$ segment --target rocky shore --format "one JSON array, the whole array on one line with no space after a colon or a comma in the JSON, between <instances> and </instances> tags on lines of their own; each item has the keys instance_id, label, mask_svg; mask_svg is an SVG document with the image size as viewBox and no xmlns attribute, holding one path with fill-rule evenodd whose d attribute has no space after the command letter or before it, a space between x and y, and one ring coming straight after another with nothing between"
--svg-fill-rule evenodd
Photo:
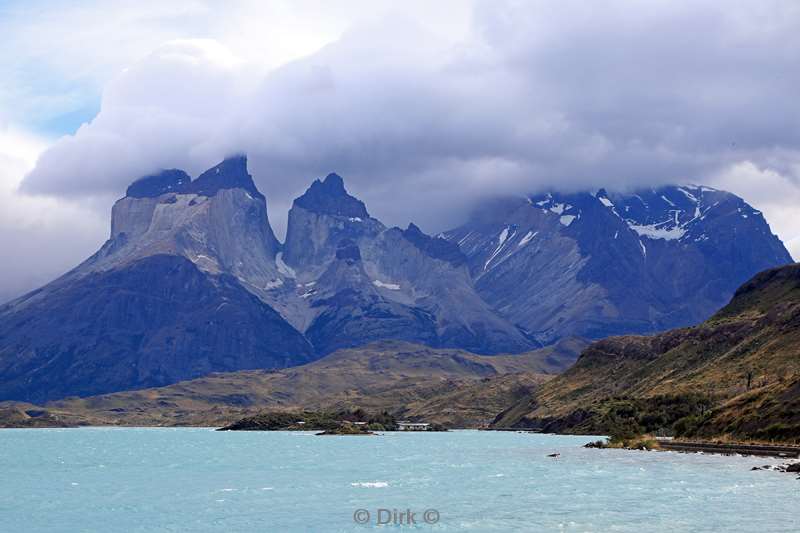
<instances>
[{"instance_id":1,"label":"rocky shore","mask_svg":"<svg viewBox=\"0 0 800 533\"><path fill-rule=\"evenodd\" d=\"M321 435L369 435L376 431L388 431L397 429L397 422L392 416L385 412L375 414L368 413L360 408L352 411L323 412L305 411L267 411L254 416L246 417L219 429L219 431L319 431Z\"/></svg>"}]
</instances>

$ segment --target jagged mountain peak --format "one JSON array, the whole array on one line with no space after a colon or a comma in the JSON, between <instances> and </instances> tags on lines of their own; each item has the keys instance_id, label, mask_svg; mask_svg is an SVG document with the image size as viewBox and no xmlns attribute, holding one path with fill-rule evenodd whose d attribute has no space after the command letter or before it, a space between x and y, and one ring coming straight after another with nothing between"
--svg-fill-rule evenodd
<instances>
[{"instance_id":1,"label":"jagged mountain peak","mask_svg":"<svg viewBox=\"0 0 800 533\"><path fill-rule=\"evenodd\" d=\"M212 196L222 189L240 188L261 199L265 199L257 188L247 168L247 157L241 153L227 158L217 165L205 171L189 185L187 192L193 193L205 196Z\"/></svg>"},{"instance_id":2,"label":"jagged mountain peak","mask_svg":"<svg viewBox=\"0 0 800 533\"><path fill-rule=\"evenodd\" d=\"M364 203L348 193L344 186L344 181L338 174L330 173L322 180L316 179L301 197L295 198L294 205L310 211L322 214L360 219L370 218Z\"/></svg>"},{"instance_id":3,"label":"jagged mountain peak","mask_svg":"<svg viewBox=\"0 0 800 533\"><path fill-rule=\"evenodd\" d=\"M327 188L328 192L342 194L347 194L344 186L344 182L343 178L336 173L332 172L327 175L321 183Z\"/></svg>"},{"instance_id":4,"label":"jagged mountain peak","mask_svg":"<svg viewBox=\"0 0 800 533\"><path fill-rule=\"evenodd\" d=\"M335 257L338 243L345 238L356 242L363 237L374 237L385 230L385 225L370 216L363 202L348 193L340 176L332 172L324 180L316 179L303 195L295 199L289 213L286 240L284 246L285 260L296 269L317 271Z\"/></svg>"}]
</instances>

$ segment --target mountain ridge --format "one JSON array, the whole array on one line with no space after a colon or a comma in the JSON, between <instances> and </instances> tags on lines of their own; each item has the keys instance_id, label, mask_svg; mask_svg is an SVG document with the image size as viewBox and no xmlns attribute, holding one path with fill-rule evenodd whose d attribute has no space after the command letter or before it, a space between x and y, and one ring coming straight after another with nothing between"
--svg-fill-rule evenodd
<instances>
[{"instance_id":1,"label":"mountain ridge","mask_svg":"<svg viewBox=\"0 0 800 533\"><path fill-rule=\"evenodd\" d=\"M291 207L285 242L278 241L270 225L266 201L248 171L246 157L236 155L192 178L176 168L135 180L112 210L110 238L94 255L54 282L0 307L0 374L13 371L15 385L0 386L0 398L51 400L55 395L88 394L107 390L86 388L86 379L94 374L98 387L144 387L192 377L197 368L216 369L209 354L193 359L207 334L224 335L218 328L244 310L264 323L247 319L237 347L225 344L224 371L261 364L266 367L293 366L338 350L385 339L424 343L437 348L459 348L482 354L525 352L570 336L592 337L662 329L673 322L691 322L705 318L732 289L732 282L760 265L792 260L759 213L735 196L711 189L668 188L626 195L604 191L500 200L459 229L430 237L411 222L406 229L389 227L370 215L364 203L346 190L343 179L334 173L313 182ZM172 294L197 307L197 314L186 311L184 324L140 325L141 331L126 330L125 318L140 315L149 290ZM102 347L113 331L125 331L128 349L121 359L138 368L160 368L158 377L142 378L138 373L97 364L108 356ZM88 299L93 304L76 315L61 294L84 295L90 290L127 304L107 314L114 305ZM164 327L180 330L180 344L141 343ZM134 288L120 281L147 278L150 287ZM183 274L156 280L152 275L165 269ZM38 333L50 328L61 331L61 338ZM186 286L204 287L201 295L186 292ZM48 382L70 384L74 388L44 387ZM676 266L685 265L675 280L668 275ZM276 332L267 344L260 330ZM99 374L75 370L93 367ZM743 248L742 235L753 242Z\"/></svg>"}]
</instances>

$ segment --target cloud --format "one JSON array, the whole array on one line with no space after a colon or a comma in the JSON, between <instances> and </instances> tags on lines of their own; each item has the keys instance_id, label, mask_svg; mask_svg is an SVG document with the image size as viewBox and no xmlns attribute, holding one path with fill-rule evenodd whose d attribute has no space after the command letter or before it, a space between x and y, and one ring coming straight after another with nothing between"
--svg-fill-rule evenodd
<instances>
[{"instance_id":1,"label":"cloud","mask_svg":"<svg viewBox=\"0 0 800 533\"><path fill-rule=\"evenodd\" d=\"M91 123L83 126L73 135L63 137L43 153L23 184L23 191L71 198L98 195L118 195L132 179L159 168L184 167L196 171L201 169L197 162L220 158L224 151L222 138L231 133L230 117L236 103L238 92L237 83L242 70L241 61L216 42L205 40L188 40L166 43L156 52L122 73L109 83L104 93L100 113Z\"/></svg>"},{"instance_id":2,"label":"cloud","mask_svg":"<svg viewBox=\"0 0 800 533\"><path fill-rule=\"evenodd\" d=\"M709 183L719 188L730 191L744 198L755 207L762 210L773 231L783 238L785 245L795 260L800 259L800 229L798 209L800 205L800 158L795 154L787 172L783 173L767 168L761 168L751 161L737 163L721 171Z\"/></svg>"},{"instance_id":3,"label":"cloud","mask_svg":"<svg viewBox=\"0 0 800 533\"><path fill-rule=\"evenodd\" d=\"M46 146L45 140L8 128L0 129L0 219L0 248L3 252L3 275L0 281L0 303L40 286L70 269L96 250L98 244L107 238L109 225L106 213L90 202L82 201L65 202L52 198L27 196L19 193L18 186L23 175L33 167L36 158Z\"/></svg>"},{"instance_id":4,"label":"cloud","mask_svg":"<svg viewBox=\"0 0 800 533\"><path fill-rule=\"evenodd\" d=\"M42 133L65 133L64 128L74 125L67 133L73 133L82 120L88 121L96 114L101 92L111 78L167 41L187 39L210 39L222 42L257 70L269 69L312 53L336 39L351 25L377 16L394 8L393 0L350 0L334 3L321 0L234 0L222 6L214 0L118 0L110 8L107 2L96 0L53 0L44 4L23 0L0 1L0 32L3 36L0 58L4 79L0 86L0 109L6 111L10 120ZM469 15L469 4L460 0L442 0L433 4L424 0L408 0L402 5L408 12L418 13L441 33L450 34L462 31Z\"/></svg>"},{"instance_id":5,"label":"cloud","mask_svg":"<svg viewBox=\"0 0 800 533\"><path fill-rule=\"evenodd\" d=\"M795 59L800 56L800 6L793 1L742 2L585 2L572 0L557 3L541 1L456 3L440 9L428 3L414 4L401 16L385 3L348 3L339 12L323 3L274 4L266 17L254 4L242 3L219 15L219 24L209 24L210 4L195 3L186 24L196 31L170 32L162 17L131 50L171 33L176 36L106 83L98 117L44 151L22 185L23 192L71 201L91 198L105 210L134 178L162 167L179 167L196 174L231 152L247 151L257 183L268 198L273 226L281 234L290 202L315 178L334 170L345 177L348 188L364 199L372 213L390 224L418 223L431 232L454 225L473 200L488 194L533 192L540 189L633 188L670 182L723 183L763 209L785 240L795 243L800 227L784 198L797 198L800 108L795 103L800 76ZM258 31L258 20L272 31L275 17L308 35L317 26L325 37L294 42L291 53L277 52L287 32ZM258 61L262 55L292 59L285 61ZM322 14L303 27L310 13Z\"/></svg>"}]
</instances>

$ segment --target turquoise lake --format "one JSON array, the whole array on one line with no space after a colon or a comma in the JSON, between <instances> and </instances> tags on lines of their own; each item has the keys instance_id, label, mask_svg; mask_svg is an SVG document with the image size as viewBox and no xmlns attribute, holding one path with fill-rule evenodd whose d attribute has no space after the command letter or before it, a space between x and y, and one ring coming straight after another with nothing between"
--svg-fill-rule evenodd
<instances>
[{"instance_id":1,"label":"turquoise lake","mask_svg":"<svg viewBox=\"0 0 800 533\"><path fill-rule=\"evenodd\" d=\"M223 532L366 531L383 522L381 530L453 531L632 531L784 532L800 530L800 481L788 473L749 470L755 465L780 464L780 459L589 449L581 448L591 437L557 436L507 432L389 433L373 437L322 437L296 432L216 432L209 429L80 428L72 429L0 430L0 532L139 532L162 531ZM398 524L407 509L413 513L414 525ZM546 455L559 451L558 460Z\"/></svg>"}]
</instances>

